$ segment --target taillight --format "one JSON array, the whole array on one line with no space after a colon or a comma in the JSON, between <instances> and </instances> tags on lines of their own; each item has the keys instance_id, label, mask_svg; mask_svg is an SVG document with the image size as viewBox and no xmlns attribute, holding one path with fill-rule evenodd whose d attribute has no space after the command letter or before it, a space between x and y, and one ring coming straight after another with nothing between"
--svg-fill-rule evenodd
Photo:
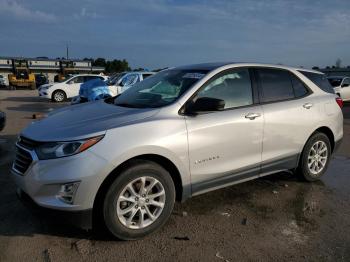
<instances>
[{"instance_id":1,"label":"taillight","mask_svg":"<svg viewBox=\"0 0 350 262\"><path fill-rule=\"evenodd\" d=\"M336 101L340 108L343 108L343 101L339 96L338 98L337 96Z\"/></svg>"}]
</instances>

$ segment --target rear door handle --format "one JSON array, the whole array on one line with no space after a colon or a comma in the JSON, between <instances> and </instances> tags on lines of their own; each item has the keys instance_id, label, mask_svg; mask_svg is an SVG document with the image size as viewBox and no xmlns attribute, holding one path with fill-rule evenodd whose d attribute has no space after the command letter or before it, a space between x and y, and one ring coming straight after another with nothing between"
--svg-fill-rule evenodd
<instances>
[{"instance_id":1,"label":"rear door handle","mask_svg":"<svg viewBox=\"0 0 350 262\"><path fill-rule=\"evenodd\" d=\"M311 103L305 103L303 106L304 108L309 109L314 105Z\"/></svg>"},{"instance_id":2,"label":"rear door handle","mask_svg":"<svg viewBox=\"0 0 350 262\"><path fill-rule=\"evenodd\" d=\"M261 116L261 114L257 113L247 113L249 114L245 115L245 118L252 120L254 120L256 118Z\"/></svg>"}]
</instances>

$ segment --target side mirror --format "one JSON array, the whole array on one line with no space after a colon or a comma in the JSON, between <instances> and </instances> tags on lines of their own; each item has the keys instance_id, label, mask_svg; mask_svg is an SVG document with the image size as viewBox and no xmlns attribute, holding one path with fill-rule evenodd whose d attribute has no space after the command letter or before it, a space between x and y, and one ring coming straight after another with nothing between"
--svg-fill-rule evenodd
<instances>
[{"instance_id":1,"label":"side mirror","mask_svg":"<svg viewBox=\"0 0 350 262\"><path fill-rule=\"evenodd\" d=\"M196 114L201 112L205 112L220 111L224 109L225 105L225 101L220 99L205 97L202 97L198 98L187 106L185 112L189 114Z\"/></svg>"},{"instance_id":2,"label":"side mirror","mask_svg":"<svg viewBox=\"0 0 350 262\"><path fill-rule=\"evenodd\" d=\"M348 84L342 84L341 87L349 87L350 85Z\"/></svg>"}]
</instances>

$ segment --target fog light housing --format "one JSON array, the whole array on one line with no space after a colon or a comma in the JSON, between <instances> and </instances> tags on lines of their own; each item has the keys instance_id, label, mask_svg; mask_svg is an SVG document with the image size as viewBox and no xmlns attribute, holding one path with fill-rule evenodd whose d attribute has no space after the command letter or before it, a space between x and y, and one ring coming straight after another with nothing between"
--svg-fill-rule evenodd
<instances>
[{"instance_id":1,"label":"fog light housing","mask_svg":"<svg viewBox=\"0 0 350 262\"><path fill-rule=\"evenodd\" d=\"M79 186L80 182L75 182L71 183L63 184L62 183L60 191L58 193L57 198L61 201L68 204L73 204L75 194Z\"/></svg>"}]
</instances>

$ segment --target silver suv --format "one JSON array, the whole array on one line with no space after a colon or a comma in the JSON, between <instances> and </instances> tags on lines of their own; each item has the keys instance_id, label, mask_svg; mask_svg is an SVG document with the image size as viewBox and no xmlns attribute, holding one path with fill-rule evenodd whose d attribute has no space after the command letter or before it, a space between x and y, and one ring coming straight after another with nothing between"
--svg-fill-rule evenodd
<instances>
[{"instance_id":1,"label":"silver suv","mask_svg":"<svg viewBox=\"0 0 350 262\"><path fill-rule=\"evenodd\" d=\"M22 193L30 197L39 206L60 211L73 217L78 216L81 227L91 227L92 223L100 221L114 236L125 240L141 238L161 227L170 216L175 200L183 201L192 196L282 171L292 171L306 181L317 181L325 172L334 151L343 137L342 100L333 91L324 75L316 71L271 65L244 63L212 63L186 66L165 70L135 85L116 98L67 107L56 111L47 118L29 125L21 134L17 146L17 154L12 169L14 178Z\"/></svg>"}]
</instances>

